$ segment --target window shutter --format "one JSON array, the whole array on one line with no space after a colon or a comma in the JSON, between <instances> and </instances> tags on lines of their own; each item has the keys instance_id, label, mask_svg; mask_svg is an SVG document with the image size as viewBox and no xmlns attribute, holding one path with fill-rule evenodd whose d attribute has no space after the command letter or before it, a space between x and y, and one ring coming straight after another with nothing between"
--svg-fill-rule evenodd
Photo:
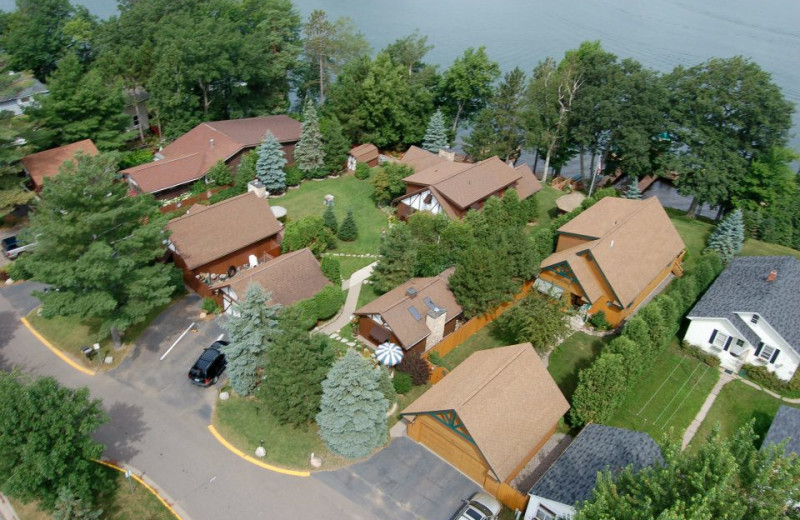
<instances>
[{"instance_id":1,"label":"window shutter","mask_svg":"<svg viewBox=\"0 0 800 520\"><path fill-rule=\"evenodd\" d=\"M732 340L732 337L729 336L727 340L724 345L723 349L724 351L728 351Z\"/></svg>"},{"instance_id":2,"label":"window shutter","mask_svg":"<svg viewBox=\"0 0 800 520\"><path fill-rule=\"evenodd\" d=\"M713 344L715 338L718 332L718 330L714 329L709 340L709 343Z\"/></svg>"},{"instance_id":3,"label":"window shutter","mask_svg":"<svg viewBox=\"0 0 800 520\"><path fill-rule=\"evenodd\" d=\"M763 342L759 342L755 352L755 356L759 356L764 344Z\"/></svg>"},{"instance_id":4,"label":"window shutter","mask_svg":"<svg viewBox=\"0 0 800 520\"><path fill-rule=\"evenodd\" d=\"M778 349L775 349L775 350L772 357L771 356L770 363L773 364L774 364L780 352Z\"/></svg>"}]
</instances>

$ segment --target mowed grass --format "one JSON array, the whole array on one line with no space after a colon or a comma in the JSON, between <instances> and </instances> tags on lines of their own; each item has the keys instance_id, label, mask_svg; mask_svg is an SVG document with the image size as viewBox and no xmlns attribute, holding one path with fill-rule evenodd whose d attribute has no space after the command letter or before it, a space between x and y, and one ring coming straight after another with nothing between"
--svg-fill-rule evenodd
<instances>
[{"instance_id":1,"label":"mowed grass","mask_svg":"<svg viewBox=\"0 0 800 520\"><path fill-rule=\"evenodd\" d=\"M566 398L570 401L577 386L579 371L589 367L600 354L602 350L614 336L596 337L580 332L576 332L568 338L553 350L549 357L548 370Z\"/></svg>"},{"instance_id":2,"label":"mowed grass","mask_svg":"<svg viewBox=\"0 0 800 520\"><path fill-rule=\"evenodd\" d=\"M158 499L143 486L133 480L133 494L129 483L122 473L110 468L104 468L105 475L103 479L107 478L107 492L100 496L96 507L103 510L101 517L105 520L174 520L175 518L163 505ZM11 498L12 504L21 520L52 520L53 516L48 512L39 510L36 502L25 504Z\"/></svg>"},{"instance_id":3,"label":"mowed grass","mask_svg":"<svg viewBox=\"0 0 800 520\"><path fill-rule=\"evenodd\" d=\"M376 259L371 257L344 257L336 256L335 259L339 262L341 275L343 280L347 280L357 271L376 261Z\"/></svg>"},{"instance_id":4,"label":"mowed grass","mask_svg":"<svg viewBox=\"0 0 800 520\"><path fill-rule=\"evenodd\" d=\"M330 194L334 196L334 212L340 225L345 219L348 209L352 209L358 230L358 238L352 242L339 241L335 251L345 253L378 253L382 229L388 229L388 215L376 207L372 198L373 188L368 180L357 180L353 174L346 174L340 177L316 181L312 180L305 181L297 188L289 190L286 194L270 198L270 204L286 207L287 211L287 222L309 216L321 216L326 209L323 203L325 195Z\"/></svg>"},{"instance_id":5,"label":"mowed grass","mask_svg":"<svg viewBox=\"0 0 800 520\"><path fill-rule=\"evenodd\" d=\"M719 377L719 371L693 358L687 357L678 352L675 346L671 346L661 354L632 390L621 406L607 423L608 425L647 432L656 440L661 440L666 433L671 433L671 438L680 439L684 432L696 415Z\"/></svg>"},{"instance_id":6,"label":"mowed grass","mask_svg":"<svg viewBox=\"0 0 800 520\"><path fill-rule=\"evenodd\" d=\"M398 395L396 412L390 416L388 422L388 427L390 428L396 424L400 419L400 413L428 390L432 386L430 382L423 385L418 385L412 386L411 390L407 393Z\"/></svg>"},{"instance_id":7,"label":"mowed grass","mask_svg":"<svg viewBox=\"0 0 800 520\"><path fill-rule=\"evenodd\" d=\"M715 424L719 424L722 437L730 438L740 428L754 419L754 431L759 437L759 444L766 434L781 404L785 404L766 393L751 387L740 381L734 380L725 385L720 392L710 410L690 444L690 449L695 449L709 437Z\"/></svg>"},{"instance_id":8,"label":"mowed grass","mask_svg":"<svg viewBox=\"0 0 800 520\"><path fill-rule=\"evenodd\" d=\"M558 214L555 201L558 198L566 194L566 192L556 189L548 185L543 185L541 190L534 195L537 200L537 216L536 220L537 226L548 226L550 223Z\"/></svg>"},{"instance_id":9,"label":"mowed grass","mask_svg":"<svg viewBox=\"0 0 800 520\"><path fill-rule=\"evenodd\" d=\"M380 296L377 292L372 284L367 284L365 283L361 285L359 296L357 303L356 310L376 299Z\"/></svg>"},{"instance_id":10,"label":"mowed grass","mask_svg":"<svg viewBox=\"0 0 800 520\"><path fill-rule=\"evenodd\" d=\"M346 460L331 453L319 436L317 425L313 422L300 427L280 424L256 393L256 397L244 398L234 395L227 401L220 401L215 410L213 423L223 437L244 452L252 456L263 438L266 455L262 460L267 463L290 469L311 470L310 455L314 453L323 459L323 468L327 469L343 465ZM262 385L261 391L266 391Z\"/></svg>"},{"instance_id":11,"label":"mowed grass","mask_svg":"<svg viewBox=\"0 0 800 520\"><path fill-rule=\"evenodd\" d=\"M442 359L440 365L451 371L473 353L482 350L494 348L507 345L506 343L494 336L491 332L491 324L475 333L445 356Z\"/></svg>"}]
</instances>

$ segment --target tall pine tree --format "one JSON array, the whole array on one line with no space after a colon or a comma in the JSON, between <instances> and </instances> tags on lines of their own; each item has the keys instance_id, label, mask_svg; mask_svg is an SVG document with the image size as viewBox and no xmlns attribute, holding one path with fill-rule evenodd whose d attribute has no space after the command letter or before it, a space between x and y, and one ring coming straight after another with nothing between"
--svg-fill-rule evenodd
<instances>
[{"instance_id":1,"label":"tall pine tree","mask_svg":"<svg viewBox=\"0 0 800 520\"><path fill-rule=\"evenodd\" d=\"M239 301L237 308L238 314L228 318L224 325L231 343L222 349L228 363L228 369L231 386L239 395L246 396L252 394L258 382L258 370L263 367L266 352L277 331L277 315L280 310L280 305L267 303L271 300L271 294L258 284L251 283L246 290L243 301Z\"/></svg>"},{"instance_id":2,"label":"tall pine tree","mask_svg":"<svg viewBox=\"0 0 800 520\"><path fill-rule=\"evenodd\" d=\"M380 251L380 258L371 275L375 290L380 293L386 293L414 276L416 253L415 244L408 229L405 224L395 224L381 240Z\"/></svg>"},{"instance_id":3,"label":"tall pine tree","mask_svg":"<svg viewBox=\"0 0 800 520\"><path fill-rule=\"evenodd\" d=\"M742 251L744 240L744 226L742 212L736 209L723 219L715 229L709 238L706 250L717 251L726 264L731 261L735 255Z\"/></svg>"},{"instance_id":4,"label":"tall pine tree","mask_svg":"<svg viewBox=\"0 0 800 520\"><path fill-rule=\"evenodd\" d=\"M286 175L283 169L287 162L284 152L280 144L271 131L267 131L264 139L258 149L258 158L256 164L256 176L265 186L270 193L282 193L286 188Z\"/></svg>"},{"instance_id":5,"label":"tall pine tree","mask_svg":"<svg viewBox=\"0 0 800 520\"><path fill-rule=\"evenodd\" d=\"M444 117L441 110L437 110L431 117L423 140L422 148L433 153L438 153L440 149L448 148L449 145L445 125Z\"/></svg>"},{"instance_id":6,"label":"tall pine tree","mask_svg":"<svg viewBox=\"0 0 800 520\"><path fill-rule=\"evenodd\" d=\"M325 163L325 153L320 126L315 107L312 100L308 99L303 114L303 120L300 139L295 149L294 154L295 161L300 169L305 172L309 172L321 169Z\"/></svg>"},{"instance_id":7,"label":"tall pine tree","mask_svg":"<svg viewBox=\"0 0 800 520\"><path fill-rule=\"evenodd\" d=\"M382 391L380 371L370 361L352 350L348 350L345 356L337 361L332 367L322 385L323 392L319 412L316 417L322 439L331 451L348 458L355 459L368 456L373 450L386 442L387 432L387 412L389 403Z\"/></svg>"}]
</instances>

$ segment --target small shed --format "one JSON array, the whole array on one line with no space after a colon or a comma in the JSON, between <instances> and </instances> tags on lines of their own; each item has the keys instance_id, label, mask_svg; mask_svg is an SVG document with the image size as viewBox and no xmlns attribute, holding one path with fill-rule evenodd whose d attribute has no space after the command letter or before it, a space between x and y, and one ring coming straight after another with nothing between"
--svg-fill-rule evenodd
<instances>
[{"instance_id":1,"label":"small shed","mask_svg":"<svg viewBox=\"0 0 800 520\"><path fill-rule=\"evenodd\" d=\"M349 151L347 161L347 169L350 171L355 171L357 163L361 162L366 163L369 167L374 167L378 165L379 152L377 147L373 144L367 143L354 147Z\"/></svg>"},{"instance_id":2,"label":"small shed","mask_svg":"<svg viewBox=\"0 0 800 520\"><path fill-rule=\"evenodd\" d=\"M476 352L402 412L402 416L411 421L408 427L409 437L423 444L488 490L495 491L511 482L554 433L558 422L569 408L569 404L548 372L530 343L515 345Z\"/></svg>"},{"instance_id":3,"label":"small shed","mask_svg":"<svg viewBox=\"0 0 800 520\"><path fill-rule=\"evenodd\" d=\"M568 213L579 207L586 197L581 193L576 191L566 195L564 195L556 199L555 203L559 211L563 213Z\"/></svg>"}]
</instances>

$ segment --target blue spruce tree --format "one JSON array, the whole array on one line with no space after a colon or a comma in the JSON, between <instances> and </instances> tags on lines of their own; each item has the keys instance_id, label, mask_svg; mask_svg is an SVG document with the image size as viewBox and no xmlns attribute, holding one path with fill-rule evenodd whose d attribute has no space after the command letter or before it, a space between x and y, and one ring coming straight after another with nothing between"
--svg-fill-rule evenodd
<instances>
[{"instance_id":1,"label":"blue spruce tree","mask_svg":"<svg viewBox=\"0 0 800 520\"><path fill-rule=\"evenodd\" d=\"M438 153L440 149L446 148L449 146L446 129L445 130L444 118L440 110L437 110L430 119L423 141L422 148L433 153Z\"/></svg>"},{"instance_id":2,"label":"blue spruce tree","mask_svg":"<svg viewBox=\"0 0 800 520\"><path fill-rule=\"evenodd\" d=\"M285 155L280 144L271 131L268 131L258 149L258 158L256 164L256 176L265 186L270 193L282 193L286 188L286 175L283 169L287 162Z\"/></svg>"},{"instance_id":3,"label":"blue spruce tree","mask_svg":"<svg viewBox=\"0 0 800 520\"><path fill-rule=\"evenodd\" d=\"M742 251L744 240L744 226L742 212L736 209L724 218L718 225L712 233L708 241L706 250L715 251L719 254L722 260L726 263L730 262L735 255Z\"/></svg>"}]
</instances>

